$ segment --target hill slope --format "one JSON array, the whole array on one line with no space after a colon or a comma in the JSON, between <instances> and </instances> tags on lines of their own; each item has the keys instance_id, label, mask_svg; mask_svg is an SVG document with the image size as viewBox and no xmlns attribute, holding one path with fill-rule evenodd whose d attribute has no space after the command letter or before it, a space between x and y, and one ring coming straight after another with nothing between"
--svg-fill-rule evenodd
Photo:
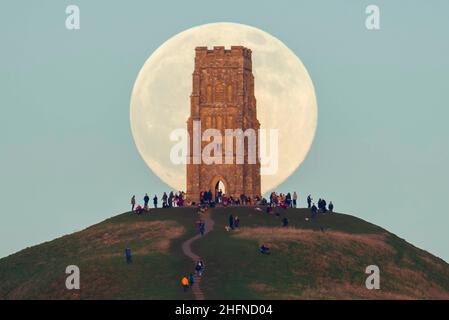
<instances>
[{"instance_id":1,"label":"hill slope","mask_svg":"<svg viewBox=\"0 0 449 320\"><path fill-rule=\"evenodd\" d=\"M206 299L387 299L429 298L449 299L449 264L412 245L379 227L357 218L342 214L319 215L316 220L310 220L308 209L291 209L279 211L279 216L258 212L254 208L239 207L211 209L206 213L215 223L214 230L191 244L192 251L206 262L206 270L200 285ZM148 214L138 216L128 213L117 216L79 232L39 245L24 250L0 260L0 299L195 299L191 291L183 292L179 285L181 276L193 271L192 261L182 251L182 244L196 234L194 222L198 215L193 208L154 209ZM65 287L65 267L74 264L81 269L81 290L68 291ZM365 286L365 267L372 264L378 265L381 273L381 290L367 290ZM231 213L240 217L241 226L238 230L227 232L225 226ZM133 254L133 264L126 264L123 255L125 247L131 247ZM263 255L258 252L258 245L266 243L272 250L272 255ZM281 220L285 215L290 221L288 228L281 228Z\"/></svg>"}]
</instances>

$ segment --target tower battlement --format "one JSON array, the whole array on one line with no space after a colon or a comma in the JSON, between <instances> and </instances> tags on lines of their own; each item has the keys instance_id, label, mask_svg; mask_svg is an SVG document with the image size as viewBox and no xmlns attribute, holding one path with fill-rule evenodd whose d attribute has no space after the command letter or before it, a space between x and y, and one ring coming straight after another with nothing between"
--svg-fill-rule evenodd
<instances>
[{"instance_id":1,"label":"tower battlement","mask_svg":"<svg viewBox=\"0 0 449 320\"><path fill-rule=\"evenodd\" d=\"M217 67L221 66L230 67L243 67L250 70L252 69L252 53L251 49L247 48L243 46L231 46L230 49L227 49L223 46L215 46L211 49L205 46L195 47L195 69L199 68L210 67Z\"/></svg>"},{"instance_id":2,"label":"tower battlement","mask_svg":"<svg viewBox=\"0 0 449 320\"><path fill-rule=\"evenodd\" d=\"M226 55L243 56L247 58L251 58L252 50L243 46L231 46L230 49L226 49L225 46L215 46L210 49L208 47L204 46L200 46L195 48L196 55L199 56L203 57L207 55Z\"/></svg>"}]
</instances>

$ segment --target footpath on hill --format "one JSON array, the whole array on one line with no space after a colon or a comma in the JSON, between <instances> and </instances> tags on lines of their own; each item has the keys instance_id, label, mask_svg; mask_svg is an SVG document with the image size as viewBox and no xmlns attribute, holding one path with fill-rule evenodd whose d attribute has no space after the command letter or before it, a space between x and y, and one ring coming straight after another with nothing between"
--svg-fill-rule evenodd
<instances>
[{"instance_id":1,"label":"footpath on hill","mask_svg":"<svg viewBox=\"0 0 449 320\"><path fill-rule=\"evenodd\" d=\"M203 219L205 223L205 230L204 235L198 234L182 243L182 249L183 253L191 259L195 263L202 259L192 251L191 246L193 242L205 236L214 229L214 222L212 218L209 210L204 213ZM192 291L197 301L198 300L204 300L204 295L200 287L201 279L203 278L195 274L194 279L194 283L192 287Z\"/></svg>"}]
</instances>

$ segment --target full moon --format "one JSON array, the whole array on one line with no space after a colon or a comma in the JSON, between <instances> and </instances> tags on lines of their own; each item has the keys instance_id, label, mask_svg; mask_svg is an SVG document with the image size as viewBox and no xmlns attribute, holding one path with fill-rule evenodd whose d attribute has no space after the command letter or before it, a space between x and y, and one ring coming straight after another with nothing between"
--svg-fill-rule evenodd
<instances>
[{"instance_id":1,"label":"full moon","mask_svg":"<svg viewBox=\"0 0 449 320\"><path fill-rule=\"evenodd\" d=\"M242 45L252 50L253 73L255 80L255 95L257 103L257 116L263 130L278 129L278 169L276 174L261 176L262 190L263 194L274 189L287 179L302 163L310 149L315 134L317 122L317 103L313 84L307 71L298 57L283 43L273 36L259 29L245 25L233 23L212 23L191 28L174 36L161 45L145 62L137 77L132 93L130 108L130 120L133 137L138 150L146 164L161 180L176 190L186 190L186 166L172 163L170 159L170 150L177 143L170 140L170 134L174 129L185 128L190 111L190 96L192 89L192 74L194 67L195 46L223 46L227 47Z\"/></svg>"}]
</instances>

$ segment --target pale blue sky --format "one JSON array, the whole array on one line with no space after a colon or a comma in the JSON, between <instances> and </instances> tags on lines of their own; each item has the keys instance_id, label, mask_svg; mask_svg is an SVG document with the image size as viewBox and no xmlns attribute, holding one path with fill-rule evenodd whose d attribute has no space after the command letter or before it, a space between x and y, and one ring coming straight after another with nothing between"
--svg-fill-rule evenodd
<instances>
[{"instance_id":1,"label":"pale blue sky","mask_svg":"<svg viewBox=\"0 0 449 320\"><path fill-rule=\"evenodd\" d=\"M449 108L449 2L445 1L268 1L166 1L156 4L149 1L9 1L0 3L0 258L23 248L80 229L127 210L130 194L159 193L168 188L147 168L134 146L129 123L129 101L133 84L139 70L151 53L168 38L188 28L205 23L227 21L252 25L276 36L298 55L308 70L316 88L319 113L317 133L311 151L300 169L281 186L280 191L298 190L302 203L307 193L333 200L338 211L350 213L372 222L449 261L449 216L447 206L449 183ZM365 30L365 6L376 3L381 8L381 31ZM65 30L65 7L70 4L78 4L81 11L81 31Z\"/></svg>"}]
</instances>

